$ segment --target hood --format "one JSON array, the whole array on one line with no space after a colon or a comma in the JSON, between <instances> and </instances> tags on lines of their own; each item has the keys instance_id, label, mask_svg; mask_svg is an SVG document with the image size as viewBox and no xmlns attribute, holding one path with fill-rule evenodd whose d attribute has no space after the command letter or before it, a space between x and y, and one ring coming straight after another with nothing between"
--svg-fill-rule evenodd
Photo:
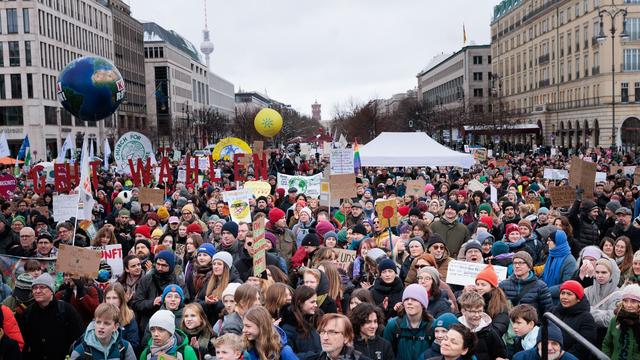
<instances>
[{"instance_id":1,"label":"hood","mask_svg":"<svg viewBox=\"0 0 640 360\"><path fill-rule=\"evenodd\" d=\"M608 258L602 251L598 246L592 245L591 245L584 247L580 252L577 260L578 262L578 270L582 264L583 255L586 249L592 249L597 251L601 254L601 258L602 257ZM615 267L617 267L617 264L615 264Z\"/></svg>"},{"instance_id":2,"label":"hood","mask_svg":"<svg viewBox=\"0 0 640 360\"><path fill-rule=\"evenodd\" d=\"M287 337L285 331L279 327L275 325L274 326L274 327L280 336L281 344L283 348L287 343Z\"/></svg>"},{"instance_id":3,"label":"hood","mask_svg":"<svg viewBox=\"0 0 640 360\"><path fill-rule=\"evenodd\" d=\"M613 293L619 290L618 286L621 276L619 267L617 265L615 260L610 259L612 271L610 281L602 285L598 284L594 277L593 285L585 289L585 294L588 294L589 298L595 301L593 305L595 305L603 299Z\"/></svg>"},{"instance_id":4,"label":"hood","mask_svg":"<svg viewBox=\"0 0 640 360\"><path fill-rule=\"evenodd\" d=\"M492 242L495 242L495 238L491 233L487 232L481 232L476 235L476 237L477 241L482 245L484 241L490 238Z\"/></svg>"},{"instance_id":5,"label":"hood","mask_svg":"<svg viewBox=\"0 0 640 360\"><path fill-rule=\"evenodd\" d=\"M93 320L87 327L84 336L84 342L89 346L100 352L107 358L109 353L109 349L113 346L118 339L119 335L119 331L115 330L112 334L111 340L109 344L106 348L98 341L95 335L95 323Z\"/></svg>"},{"instance_id":6,"label":"hood","mask_svg":"<svg viewBox=\"0 0 640 360\"><path fill-rule=\"evenodd\" d=\"M491 324L492 320L490 316L487 314L483 312L481 316L480 324L474 329L471 329L470 325L466 322L466 320L464 316L459 316L458 321L466 327L472 330L472 332L476 333L487 327Z\"/></svg>"}]
</instances>

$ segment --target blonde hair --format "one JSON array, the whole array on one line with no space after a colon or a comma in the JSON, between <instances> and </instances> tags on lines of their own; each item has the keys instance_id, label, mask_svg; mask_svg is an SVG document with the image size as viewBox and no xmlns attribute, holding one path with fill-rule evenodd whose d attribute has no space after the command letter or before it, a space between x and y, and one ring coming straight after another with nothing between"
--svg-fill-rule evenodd
<instances>
[{"instance_id":1,"label":"blonde hair","mask_svg":"<svg viewBox=\"0 0 640 360\"><path fill-rule=\"evenodd\" d=\"M110 291L115 292L118 297L120 302L119 313L119 321L120 325L125 326L129 324L134 319L135 315L132 309L128 305L126 299L126 295L125 290L122 284L118 282L114 282L107 287L104 292L104 297L106 300L106 297Z\"/></svg>"},{"instance_id":2,"label":"blonde hair","mask_svg":"<svg viewBox=\"0 0 640 360\"><path fill-rule=\"evenodd\" d=\"M206 296L213 294L217 299L222 299L222 294L230 281L230 270L226 263L223 262L223 272L221 276L217 276L212 273L206 287ZM211 261L213 265L213 261L223 261L219 259Z\"/></svg>"},{"instance_id":3,"label":"blonde hair","mask_svg":"<svg viewBox=\"0 0 640 360\"><path fill-rule=\"evenodd\" d=\"M243 340L241 336L231 333L227 333L213 340L213 344L215 348L226 346L232 349L233 351L242 353L244 347L243 344Z\"/></svg>"},{"instance_id":4,"label":"blonde hair","mask_svg":"<svg viewBox=\"0 0 640 360\"><path fill-rule=\"evenodd\" d=\"M257 326L259 330L259 335L256 340L250 341L244 336L244 345L246 349L254 349L260 360L276 359L280 358L281 344L281 340L280 336L273 325L273 319L266 308L262 306L254 306L247 311L244 316L244 320L249 321Z\"/></svg>"},{"instance_id":5,"label":"blonde hair","mask_svg":"<svg viewBox=\"0 0 640 360\"><path fill-rule=\"evenodd\" d=\"M326 275L329 283L328 295L335 300L342 297L343 290L342 289L342 285L339 273L336 266L331 262L327 261L323 261L317 266L323 266L325 275Z\"/></svg>"}]
</instances>

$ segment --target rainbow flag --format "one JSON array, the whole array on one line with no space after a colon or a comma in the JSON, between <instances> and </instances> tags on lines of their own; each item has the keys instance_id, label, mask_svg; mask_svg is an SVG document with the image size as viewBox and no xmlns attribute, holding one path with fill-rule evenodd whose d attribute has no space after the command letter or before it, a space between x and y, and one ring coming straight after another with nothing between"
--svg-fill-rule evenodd
<instances>
[{"instance_id":1,"label":"rainbow flag","mask_svg":"<svg viewBox=\"0 0 640 360\"><path fill-rule=\"evenodd\" d=\"M358 175L360 167L361 167L361 163L359 151L359 146L357 140L355 140L354 147L354 171L355 175Z\"/></svg>"}]
</instances>

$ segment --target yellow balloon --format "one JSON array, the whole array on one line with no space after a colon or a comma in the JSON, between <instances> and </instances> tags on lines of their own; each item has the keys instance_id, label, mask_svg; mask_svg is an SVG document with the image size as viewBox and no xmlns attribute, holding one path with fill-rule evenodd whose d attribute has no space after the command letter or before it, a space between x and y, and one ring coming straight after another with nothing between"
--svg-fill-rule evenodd
<instances>
[{"instance_id":1,"label":"yellow balloon","mask_svg":"<svg viewBox=\"0 0 640 360\"><path fill-rule=\"evenodd\" d=\"M264 108L258 112L254 120L254 125L257 132L263 136L268 137L272 137L279 133L282 128L283 120L280 114L276 111L272 109L268 108Z\"/></svg>"}]
</instances>

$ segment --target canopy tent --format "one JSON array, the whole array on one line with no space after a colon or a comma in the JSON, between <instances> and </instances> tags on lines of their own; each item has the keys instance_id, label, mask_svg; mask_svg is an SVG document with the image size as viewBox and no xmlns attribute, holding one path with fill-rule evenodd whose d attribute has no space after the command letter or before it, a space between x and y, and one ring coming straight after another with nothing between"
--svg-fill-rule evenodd
<instances>
[{"instance_id":1,"label":"canopy tent","mask_svg":"<svg viewBox=\"0 0 640 360\"><path fill-rule=\"evenodd\" d=\"M475 160L472 155L458 152L450 149L442 145L423 132L383 132L377 137L365 145L360 147L360 152L361 166L407 167L442 166L457 166L465 168L470 168L475 164Z\"/></svg>"},{"instance_id":2,"label":"canopy tent","mask_svg":"<svg viewBox=\"0 0 640 360\"><path fill-rule=\"evenodd\" d=\"M1 158L0 159L0 165L15 165L16 163L16 159L9 157L3 157ZM18 160L18 164L23 164L24 162L20 160Z\"/></svg>"}]
</instances>

